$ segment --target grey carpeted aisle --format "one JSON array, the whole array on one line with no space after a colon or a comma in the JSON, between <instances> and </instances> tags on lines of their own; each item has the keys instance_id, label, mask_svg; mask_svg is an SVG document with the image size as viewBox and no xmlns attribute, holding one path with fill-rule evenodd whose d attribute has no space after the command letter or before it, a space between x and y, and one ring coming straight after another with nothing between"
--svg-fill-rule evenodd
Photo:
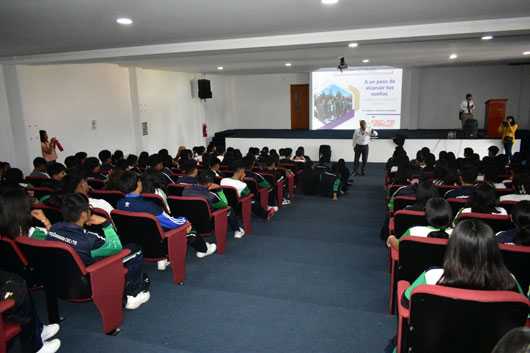
<instances>
[{"instance_id":1,"label":"grey carpeted aisle","mask_svg":"<svg viewBox=\"0 0 530 353\"><path fill-rule=\"evenodd\" d=\"M152 281L151 300L137 310L124 312L123 332L115 337L106 336L102 331L100 317L92 303L82 304L60 303L61 313L67 317L58 336L63 342L61 352L246 352L381 352L387 341L396 331L396 318L387 314L388 292L387 251L379 239L379 230L384 214L383 181L383 165L371 164L368 168L368 175L355 177L355 183L348 193L337 202L319 197L307 197L297 193L293 204L285 207L268 224L253 217L252 233L239 240L229 237L225 255L213 255L204 259L197 259L192 252L188 252L186 280L182 287L172 284L170 268L160 273L154 264L147 264ZM46 318L41 294L35 293L42 319Z\"/></svg>"}]
</instances>

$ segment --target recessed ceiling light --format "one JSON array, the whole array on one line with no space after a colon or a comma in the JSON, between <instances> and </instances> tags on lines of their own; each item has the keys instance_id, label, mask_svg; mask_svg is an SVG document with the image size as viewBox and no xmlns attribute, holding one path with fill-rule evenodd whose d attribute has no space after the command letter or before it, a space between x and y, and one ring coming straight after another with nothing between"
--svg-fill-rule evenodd
<instances>
[{"instance_id":1,"label":"recessed ceiling light","mask_svg":"<svg viewBox=\"0 0 530 353\"><path fill-rule=\"evenodd\" d=\"M292 63L285 63L286 68L287 67L291 67L292 65Z\"/></svg>"},{"instance_id":2,"label":"recessed ceiling light","mask_svg":"<svg viewBox=\"0 0 530 353\"><path fill-rule=\"evenodd\" d=\"M489 40L493 39L493 36L491 35L485 35L480 38L483 40Z\"/></svg>"},{"instance_id":3,"label":"recessed ceiling light","mask_svg":"<svg viewBox=\"0 0 530 353\"><path fill-rule=\"evenodd\" d=\"M328 5L334 4L338 3L339 0L321 0L322 3Z\"/></svg>"},{"instance_id":4,"label":"recessed ceiling light","mask_svg":"<svg viewBox=\"0 0 530 353\"><path fill-rule=\"evenodd\" d=\"M129 25L133 23L133 21L129 18L119 18L115 21L118 23L124 25Z\"/></svg>"},{"instance_id":5,"label":"recessed ceiling light","mask_svg":"<svg viewBox=\"0 0 530 353\"><path fill-rule=\"evenodd\" d=\"M365 59L361 61L364 63L367 63L371 61L369 59Z\"/></svg>"},{"instance_id":6,"label":"recessed ceiling light","mask_svg":"<svg viewBox=\"0 0 530 353\"><path fill-rule=\"evenodd\" d=\"M353 43L349 43L348 45L350 48L354 48L358 47L358 43L352 42Z\"/></svg>"},{"instance_id":7,"label":"recessed ceiling light","mask_svg":"<svg viewBox=\"0 0 530 353\"><path fill-rule=\"evenodd\" d=\"M458 55L456 54L451 54L449 57L449 59L454 59L458 58Z\"/></svg>"},{"instance_id":8,"label":"recessed ceiling light","mask_svg":"<svg viewBox=\"0 0 530 353\"><path fill-rule=\"evenodd\" d=\"M225 68L222 66L217 67L218 70L222 70Z\"/></svg>"},{"instance_id":9,"label":"recessed ceiling light","mask_svg":"<svg viewBox=\"0 0 530 353\"><path fill-rule=\"evenodd\" d=\"M530 51L526 51L522 53L524 54L522 55L530 55Z\"/></svg>"}]
</instances>

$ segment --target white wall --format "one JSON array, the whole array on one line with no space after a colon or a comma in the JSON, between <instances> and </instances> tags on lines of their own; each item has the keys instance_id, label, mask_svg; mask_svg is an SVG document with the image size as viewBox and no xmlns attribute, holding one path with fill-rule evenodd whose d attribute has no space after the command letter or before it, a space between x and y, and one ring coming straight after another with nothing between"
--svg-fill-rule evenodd
<instances>
[{"instance_id":1,"label":"white wall","mask_svg":"<svg viewBox=\"0 0 530 353\"><path fill-rule=\"evenodd\" d=\"M67 156L82 150L93 156L105 148L110 150L121 149L125 151L135 150L134 142L128 73L127 69L112 64L87 64L74 65L18 66L17 71L30 160L41 154L38 133L39 129L47 130L50 137L56 136L66 151L58 152L61 162ZM96 120L96 130L91 129L91 120Z\"/></svg>"},{"instance_id":2,"label":"white wall","mask_svg":"<svg viewBox=\"0 0 530 353\"><path fill-rule=\"evenodd\" d=\"M0 161L10 161L11 163L15 163L15 153L14 148L13 137L7 99L5 85L3 68L0 64Z\"/></svg>"},{"instance_id":3,"label":"white wall","mask_svg":"<svg viewBox=\"0 0 530 353\"><path fill-rule=\"evenodd\" d=\"M467 93L471 93L476 106L474 114L479 123L479 129L484 127L485 101L496 98L508 98L506 114L513 115L520 124L520 128L528 128L530 109L530 69L523 66L495 65L493 66L457 67L448 67L409 69L404 71L402 127L412 129L437 129L462 128L458 117L459 105Z\"/></svg>"},{"instance_id":4,"label":"white wall","mask_svg":"<svg viewBox=\"0 0 530 353\"><path fill-rule=\"evenodd\" d=\"M290 112L290 84L309 84L309 73L296 73L294 74L254 75L233 76L233 94L235 127L239 129L290 129L291 125Z\"/></svg>"}]
</instances>

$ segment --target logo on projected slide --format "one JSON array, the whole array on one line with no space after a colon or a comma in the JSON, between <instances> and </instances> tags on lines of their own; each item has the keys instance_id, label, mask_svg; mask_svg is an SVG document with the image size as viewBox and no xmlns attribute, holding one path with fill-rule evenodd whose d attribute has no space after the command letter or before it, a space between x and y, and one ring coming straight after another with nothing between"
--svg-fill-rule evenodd
<instances>
[{"instance_id":1,"label":"logo on projected slide","mask_svg":"<svg viewBox=\"0 0 530 353\"><path fill-rule=\"evenodd\" d=\"M320 129L332 129L355 117L355 111L358 111L360 103L359 90L351 85L348 86L348 91L336 85L330 85L313 96L315 102L314 117L324 124Z\"/></svg>"},{"instance_id":2,"label":"logo on projected slide","mask_svg":"<svg viewBox=\"0 0 530 353\"><path fill-rule=\"evenodd\" d=\"M377 128L393 128L395 124L396 121L394 120L371 120L372 127Z\"/></svg>"}]
</instances>

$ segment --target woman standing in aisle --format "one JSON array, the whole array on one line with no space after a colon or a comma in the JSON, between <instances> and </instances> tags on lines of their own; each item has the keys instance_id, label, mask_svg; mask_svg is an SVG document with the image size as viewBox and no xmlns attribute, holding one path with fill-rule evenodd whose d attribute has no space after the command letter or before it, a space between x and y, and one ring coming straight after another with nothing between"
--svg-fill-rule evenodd
<instances>
[{"instance_id":1,"label":"woman standing in aisle","mask_svg":"<svg viewBox=\"0 0 530 353\"><path fill-rule=\"evenodd\" d=\"M515 121L514 116L508 116L505 121L501 123L498 128L498 133L502 133L502 140L505 150L505 154L509 156L510 162L512 159L512 148L515 141L515 132L517 129L518 125Z\"/></svg>"}]
</instances>

